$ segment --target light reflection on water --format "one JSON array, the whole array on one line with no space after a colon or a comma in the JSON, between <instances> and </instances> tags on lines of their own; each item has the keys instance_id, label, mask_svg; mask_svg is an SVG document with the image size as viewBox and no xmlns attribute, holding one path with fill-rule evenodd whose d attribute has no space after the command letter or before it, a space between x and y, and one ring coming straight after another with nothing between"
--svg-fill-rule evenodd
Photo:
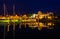
<instances>
[{"instance_id":1,"label":"light reflection on water","mask_svg":"<svg viewBox=\"0 0 60 39\"><path fill-rule=\"evenodd\" d=\"M19 28L24 27L25 28L27 27L27 24L29 28L33 29L31 32L34 33L34 31L33 31L36 27L39 31L44 28L52 29L52 26L54 28L55 24L51 22L48 23L42 23L42 22L39 22L39 23L36 22L36 23L15 23L15 24L14 23L8 24L8 23L0 23L0 27L3 26L3 29L5 25L5 28L7 28L7 29L5 29L5 32L4 33L6 34L4 35L6 39L6 37L8 37L10 33L9 34L7 33L8 31L14 31L14 32L11 32L12 34L11 35L12 35L12 37L14 37L15 38L16 34L15 34L16 32L15 31L16 30L16 27L19 27ZM50 32L50 31L47 31L45 30L45 32ZM10 27L8 28L8 26ZM42 32L44 32L44 30ZM18 32L17 34L19 34ZM11 27L13 27L11 28ZM25 32L23 31L25 33ZM10 29L9 28L10 28ZM15 30L14 30L15 29ZM3 31L4 31L4 30ZM53 30L52 30L53 31ZM7 31L7 32L6 32ZM40 33L40 32L39 33ZM21 34L20 35L21 35Z\"/></svg>"},{"instance_id":2,"label":"light reflection on water","mask_svg":"<svg viewBox=\"0 0 60 39\"><path fill-rule=\"evenodd\" d=\"M13 30L15 30L16 25L18 25L20 29L21 28L23 24L24 28L26 28L27 24L29 28L33 29L38 28L38 30L40 30L44 28L53 29L55 24L51 22L46 23L38 22L40 23L36 22L33 22L29 23L0 23L0 27L1 26L7 27L7 31L9 31L9 28L12 24L13 26Z\"/></svg>"}]
</instances>

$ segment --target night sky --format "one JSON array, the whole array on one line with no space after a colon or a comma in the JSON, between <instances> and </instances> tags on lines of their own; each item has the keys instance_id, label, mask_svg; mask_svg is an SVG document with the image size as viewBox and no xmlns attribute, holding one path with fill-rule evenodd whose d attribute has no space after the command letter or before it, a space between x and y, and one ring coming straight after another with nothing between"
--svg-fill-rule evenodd
<instances>
[{"instance_id":1,"label":"night sky","mask_svg":"<svg viewBox=\"0 0 60 39\"><path fill-rule=\"evenodd\" d=\"M12 7L13 7L13 5L15 5L15 11L17 14L24 14L24 13L29 14L29 13L35 13L39 11L42 11L42 12L52 12L57 14L60 15L60 0L0 0L0 14L3 14L3 5L5 3L7 10L9 12L9 14L11 14L12 15L12 10L13 8ZM40 36L43 37L43 36L46 36L46 34L42 33L45 32L46 33L47 32L47 33L50 32L51 33L51 32L60 32L60 28L54 29L54 30L47 30L47 29L46 30L42 30L41 32L36 30L28 30L28 29L27 30L20 29L24 31L20 33L20 32L18 32L18 29L16 33L16 38L20 37L20 36L23 37L24 36L26 37L26 34L28 36L31 35L32 38L34 36L36 37L36 36L38 37L38 36L40 37ZM0 32L1 38L2 38L3 35L2 35L4 33ZM11 33L9 32L10 34L6 35L9 36L11 38L10 36L12 36ZM0 28L0 31L2 30L3 28ZM56 36L56 34L54 34ZM51 34L48 34L51 35ZM59 26L59 25L58 25ZM28 34L28 35L27 34ZM10 35L10 36L9 36ZM48 36L48 35L47 36Z\"/></svg>"},{"instance_id":2,"label":"night sky","mask_svg":"<svg viewBox=\"0 0 60 39\"><path fill-rule=\"evenodd\" d=\"M8 11L10 15L11 13L12 15L12 6L15 5L15 9L16 11L15 12L19 13L17 14L21 13L19 14L26 13L35 13L40 10L40 11L45 12L53 12L57 14L60 14L60 0L0 0L0 12L4 11L3 10L3 4L5 3Z\"/></svg>"}]
</instances>

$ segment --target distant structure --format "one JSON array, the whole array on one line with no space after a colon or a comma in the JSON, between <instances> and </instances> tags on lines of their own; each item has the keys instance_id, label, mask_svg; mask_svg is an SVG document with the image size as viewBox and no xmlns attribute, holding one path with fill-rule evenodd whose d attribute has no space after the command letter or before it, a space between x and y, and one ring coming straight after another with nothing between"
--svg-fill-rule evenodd
<instances>
[{"instance_id":1,"label":"distant structure","mask_svg":"<svg viewBox=\"0 0 60 39\"><path fill-rule=\"evenodd\" d=\"M21 25L24 25L26 29L26 25L29 25L30 28L34 29L34 28L38 28L38 30L41 30L43 27L51 29L54 27L54 24L55 22L54 22L54 19L57 19L58 17L57 16L54 16L54 14L52 12L49 12L49 13L43 13L40 11L37 12L37 14L35 14L33 13L33 14L31 14L31 16L29 16L25 14L21 16L21 15L18 16L17 14L15 14L15 6L13 6L13 15L9 15L8 14L6 15L6 7L4 3L4 16L0 15L0 25L2 25L3 23L4 25L8 25L8 31L9 31L9 28L11 24L13 23L13 30L15 30L15 26L16 24L19 24L20 26L19 27L21 28ZM5 24L4 24L5 23Z\"/></svg>"}]
</instances>

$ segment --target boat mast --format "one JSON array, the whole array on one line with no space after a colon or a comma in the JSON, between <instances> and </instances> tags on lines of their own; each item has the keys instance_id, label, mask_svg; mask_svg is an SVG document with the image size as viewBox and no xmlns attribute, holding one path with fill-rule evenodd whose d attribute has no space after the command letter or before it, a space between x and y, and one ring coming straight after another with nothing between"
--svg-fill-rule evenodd
<instances>
[{"instance_id":1,"label":"boat mast","mask_svg":"<svg viewBox=\"0 0 60 39\"><path fill-rule=\"evenodd\" d=\"M15 39L15 21L13 23L13 39ZM13 16L15 16L15 6L13 4ZM13 20L15 20L15 19L14 17Z\"/></svg>"},{"instance_id":2,"label":"boat mast","mask_svg":"<svg viewBox=\"0 0 60 39\"><path fill-rule=\"evenodd\" d=\"M5 15L5 2L3 6L4 10L4 17ZM4 26L4 39L5 39L5 24Z\"/></svg>"}]
</instances>

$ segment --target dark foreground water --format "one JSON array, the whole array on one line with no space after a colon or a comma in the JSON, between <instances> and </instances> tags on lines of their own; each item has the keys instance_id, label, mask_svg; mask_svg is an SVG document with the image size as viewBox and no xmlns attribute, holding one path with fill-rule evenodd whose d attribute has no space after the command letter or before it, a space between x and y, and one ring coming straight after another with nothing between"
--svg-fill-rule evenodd
<instances>
[{"instance_id":1,"label":"dark foreground water","mask_svg":"<svg viewBox=\"0 0 60 39\"><path fill-rule=\"evenodd\" d=\"M10 31L8 33L7 28L6 26L5 37L5 39L20 39L21 38L22 39L29 38L27 39L32 38L38 38L36 39L43 38L50 38L54 36L56 36L54 38L59 35L60 31L60 26L59 25L55 25L57 26L53 29L47 29L45 28L41 30L41 31L36 28L34 29L28 28L30 27L25 28L23 27L20 29L17 24L16 28L14 32L13 29L11 28L13 28L11 24L10 29ZM0 39L4 39L4 27L2 26L0 26Z\"/></svg>"}]
</instances>

